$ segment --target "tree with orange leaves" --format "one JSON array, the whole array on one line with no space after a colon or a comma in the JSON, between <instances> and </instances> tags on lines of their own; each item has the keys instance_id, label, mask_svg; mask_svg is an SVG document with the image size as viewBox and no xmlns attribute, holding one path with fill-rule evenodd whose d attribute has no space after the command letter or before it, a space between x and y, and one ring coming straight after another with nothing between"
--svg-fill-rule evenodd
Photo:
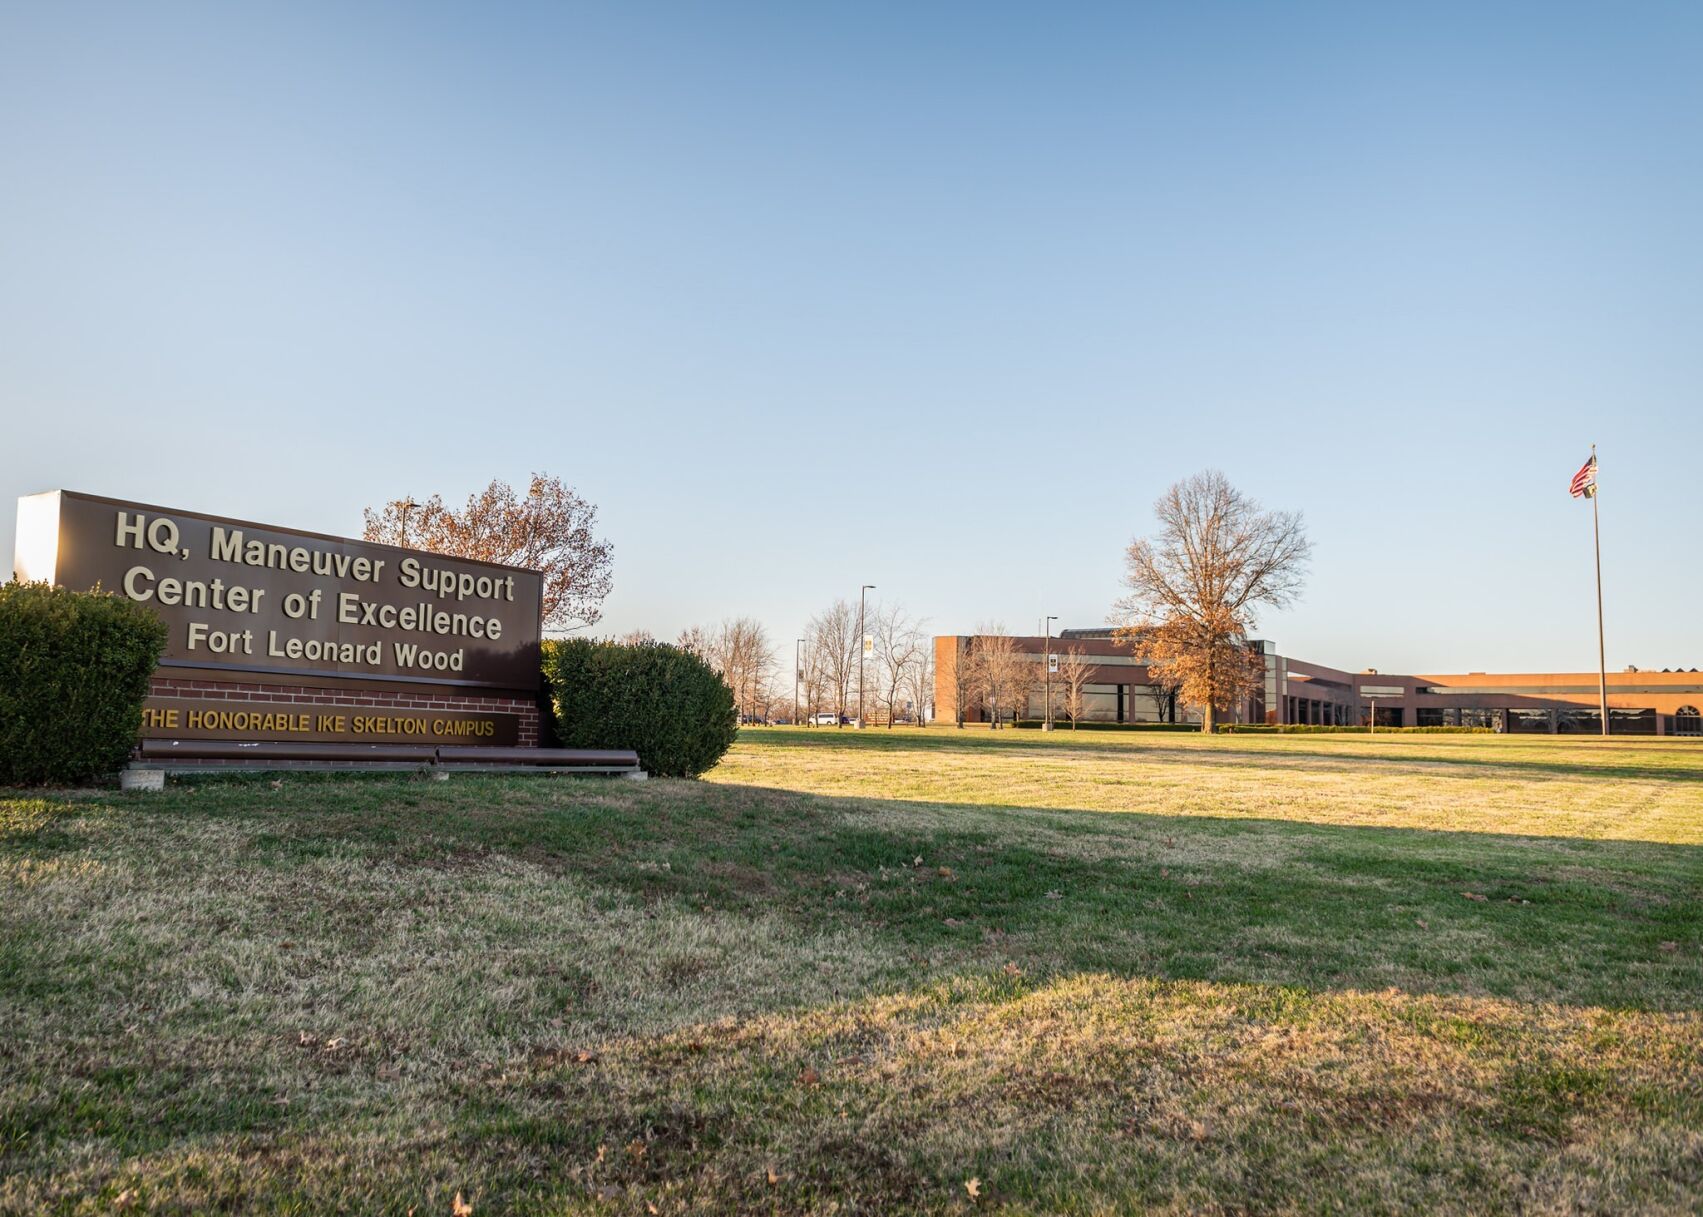
<instances>
[{"instance_id":1,"label":"tree with orange leaves","mask_svg":"<svg viewBox=\"0 0 1703 1217\"><path fill-rule=\"evenodd\" d=\"M534 473L523 498L507 483L495 480L458 510L448 507L437 494L421 504L409 499L388 501L381 509L365 509L364 540L538 570L542 576L543 627L565 632L594 625L601 617L601 604L612 588L612 546L594 535L596 509L557 478Z\"/></svg>"},{"instance_id":2,"label":"tree with orange leaves","mask_svg":"<svg viewBox=\"0 0 1703 1217\"><path fill-rule=\"evenodd\" d=\"M1116 606L1125 623L1117 633L1161 681L1178 686L1180 699L1202 710L1204 731L1215 731L1218 718L1257 689L1265 668L1263 658L1247 646L1257 607L1285 607L1300 593L1310 549L1299 513L1267 511L1232 487L1221 473L1209 470L1172 485L1154 506L1161 527L1156 537L1135 539L1126 553L1125 596Z\"/></svg>"}]
</instances>

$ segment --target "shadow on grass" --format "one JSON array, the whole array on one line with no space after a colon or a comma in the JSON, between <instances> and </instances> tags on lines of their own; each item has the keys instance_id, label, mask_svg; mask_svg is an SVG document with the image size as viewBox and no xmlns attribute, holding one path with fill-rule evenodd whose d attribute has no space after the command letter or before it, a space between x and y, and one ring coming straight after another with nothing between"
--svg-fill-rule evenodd
<instances>
[{"instance_id":1,"label":"shadow on grass","mask_svg":"<svg viewBox=\"0 0 1703 1217\"><path fill-rule=\"evenodd\" d=\"M1321 765L1371 764L1419 768L1450 765L1472 771L1458 776L1483 778L1483 770L1507 770L1515 773L1703 783L1703 744L1663 737L1602 740L1596 738L1480 736L1401 736L1399 745L1367 735L1247 736L1187 736L1196 743L1179 747L1172 732L1144 736L1134 731L1114 741L1092 731L1079 736L1063 730L1048 738L1035 731L961 731L948 727L892 734L869 730L763 731L750 733L744 741L756 746L801 749L834 746L889 752L952 752L985 754L989 748L1030 748L1065 755L1078 752L1145 760L1240 764L1256 768L1317 770ZM1600 756L1612 749L1621 756L1595 764L1568 760L1558 750L1556 760L1520 758L1494 753L1470 754L1473 747L1527 746L1560 749L1574 743ZM1360 751L1283 751L1280 741L1325 739ZM1660 764L1637 758L1634 750L1672 745L1686 763ZM1407 752L1407 748L1449 749L1445 751ZM1387 746L1398 750L1373 751Z\"/></svg>"},{"instance_id":2,"label":"shadow on grass","mask_svg":"<svg viewBox=\"0 0 1703 1217\"><path fill-rule=\"evenodd\" d=\"M145 816L195 813L244 821L256 863L276 867L353 848L374 860L450 873L504 855L575 875L638 901L790 918L806 930L855 931L894 945L926 970L1012 961L1042 974L1089 972L1340 989L1384 988L1659 1010L1698 1008L1703 979L1703 848L1662 844L1204 818L836 798L761 787L658 781L641 786L584 780L470 778L447 784L392 779L290 783L282 790L224 779L188 786L137 808Z\"/></svg>"},{"instance_id":3,"label":"shadow on grass","mask_svg":"<svg viewBox=\"0 0 1703 1217\"><path fill-rule=\"evenodd\" d=\"M0 863L116 860L123 887L177 883L175 864L295 874L317 859L415 870L386 897L405 906L416 888L490 882L489 861L519 858L653 911L782 917L801 930L860 935L884 948L845 1001L811 1002L795 987L764 998L765 1018L723 1018L590 1043L552 1041L567 996L548 987L456 1049L440 1059L411 1001L334 1052L321 1031L304 1043L297 1017L344 1026L369 1006L324 990L310 1015L281 1004L252 1026L253 972L153 1025L155 990L177 999L146 938L123 934L68 964L62 939L20 917L0 937L0 991L37 1020L7 1048L17 1095L0 1117L1 1211L62 1211L134 1190L162 1209L410 1211L467 1185L480 1211L634 1211L652 1194L665 1210L819 1212L829 1198L859 1211L965 1211L965 1179L989 1180L1020 1211L1125 1209L1513 1211L1534 1206L1524 1180L1600 1168L1632 1188L1608 1202L1586 1189L1596 1211L1677 1210L1696 1190L1696 1021L1620 1013L1698 1008L1703 850L1688 846L825 797L756 786L461 776L447 784L393 777L200 778L156 796L0 797ZM530 936L524 924L462 949L506 955ZM282 924L233 948L244 969L275 946ZM553 961L549 942L514 964L519 981ZM1512 998L1514 1005L1406 997L1386 991ZM328 961L366 949L357 930L342 929ZM137 1000L138 1035L116 1032ZM313 898L336 894L321 872Z\"/></svg>"}]
</instances>

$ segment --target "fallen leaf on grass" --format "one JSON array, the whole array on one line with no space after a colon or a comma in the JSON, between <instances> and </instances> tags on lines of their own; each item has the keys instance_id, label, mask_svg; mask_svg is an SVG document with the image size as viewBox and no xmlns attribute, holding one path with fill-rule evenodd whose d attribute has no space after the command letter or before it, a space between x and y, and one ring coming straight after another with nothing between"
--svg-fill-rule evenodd
<instances>
[{"instance_id":1,"label":"fallen leaf on grass","mask_svg":"<svg viewBox=\"0 0 1703 1217\"><path fill-rule=\"evenodd\" d=\"M583 1064L595 1063L598 1058L595 1053L588 1050L581 1050L576 1053L575 1059L576 1063Z\"/></svg>"},{"instance_id":2,"label":"fallen leaf on grass","mask_svg":"<svg viewBox=\"0 0 1703 1217\"><path fill-rule=\"evenodd\" d=\"M1006 975L1013 978L1020 978L1023 974L1022 969L1014 962L1007 962L1004 966L1003 970Z\"/></svg>"},{"instance_id":3,"label":"fallen leaf on grass","mask_svg":"<svg viewBox=\"0 0 1703 1217\"><path fill-rule=\"evenodd\" d=\"M780 1181L780 1175L772 1166L767 1169L766 1176L768 1184L775 1187Z\"/></svg>"},{"instance_id":4,"label":"fallen leaf on grass","mask_svg":"<svg viewBox=\"0 0 1703 1217\"><path fill-rule=\"evenodd\" d=\"M1057 890L1050 890L1044 894L1046 899L1053 900L1058 900L1063 898L1063 893Z\"/></svg>"},{"instance_id":5,"label":"fallen leaf on grass","mask_svg":"<svg viewBox=\"0 0 1703 1217\"><path fill-rule=\"evenodd\" d=\"M819 1073L813 1068L807 1067L800 1074L798 1078L799 1085L806 1087L814 1087L819 1085L821 1080Z\"/></svg>"},{"instance_id":6,"label":"fallen leaf on grass","mask_svg":"<svg viewBox=\"0 0 1703 1217\"><path fill-rule=\"evenodd\" d=\"M627 1155L635 1162L645 1157L648 1149L642 1141L635 1139L628 1144L626 1148Z\"/></svg>"},{"instance_id":7,"label":"fallen leaf on grass","mask_svg":"<svg viewBox=\"0 0 1703 1217\"><path fill-rule=\"evenodd\" d=\"M1467 899L1476 902L1486 902L1488 898L1482 894L1471 892L1462 892L1461 894Z\"/></svg>"},{"instance_id":8,"label":"fallen leaf on grass","mask_svg":"<svg viewBox=\"0 0 1703 1217\"><path fill-rule=\"evenodd\" d=\"M347 1046L349 1041L344 1037L339 1036L327 1040L324 1046L326 1051L335 1052Z\"/></svg>"},{"instance_id":9,"label":"fallen leaf on grass","mask_svg":"<svg viewBox=\"0 0 1703 1217\"><path fill-rule=\"evenodd\" d=\"M604 1162L606 1159L607 1146L603 1144L599 1144L596 1150L595 1158L595 1162L600 1163Z\"/></svg>"},{"instance_id":10,"label":"fallen leaf on grass","mask_svg":"<svg viewBox=\"0 0 1703 1217\"><path fill-rule=\"evenodd\" d=\"M471 1217L473 1210L472 1205L464 1200L462 1193L458 1190L454 1198L451 1210L453 1217Z\"/></svg>"},{"instance_id":11,"label":"fallen leaf on grass","mask_svg":"<svg viewBox=\"0 0 1703 1217\"><path fill-rule=\"evenodd\" d=\"M954 873L950 867L944 866L940 866L937 872L940 877L950 879L954 877Z\"/></svg>"},{"instance_id":12,"label":"fallen leaf on grass","mask_svg":"<svg viewBox=\"0 0 1703 1217\"><path fill-rule=\"evenodd\" d=\"M1665 952L1676 952L1679 947L1678 941L1664 941L1659 944L1659 949Z\"/></svg>"},{"instance_id":13,"label":"fallen leaf on grass","mask_svg":"<svg viewBox=\"0 0 1703 1217\"><path fill-rule=\"evenodd\" d=\"M981 1194L981 1183L978 1177L972 1177L964 1183L966 1192L972 1200L979 1198Z\"/></svg>"},{"instance_id":14,"label":"fallen leaf on grass","mask_svg":"<svg viewBox=\"0 0 1703 1217\"><path fill-rule=\"evenodd\" d=\"M943 920L943 924L949 927L956 927L962 924L959 920L955 918L948 917Z\"/></svg>"}]
</instances>

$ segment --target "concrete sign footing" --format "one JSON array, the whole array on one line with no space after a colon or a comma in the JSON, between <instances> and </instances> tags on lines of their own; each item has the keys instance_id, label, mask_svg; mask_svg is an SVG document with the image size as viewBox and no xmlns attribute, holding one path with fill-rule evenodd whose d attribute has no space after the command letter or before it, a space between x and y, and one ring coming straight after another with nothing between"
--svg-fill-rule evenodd
<instances>
[{"instance_id":1,"label":"concrete sign footing","mask_svg":"<svg viewBox=\"0 0 1703 1217\"><path fill-rule=\"evenodd\" d=\"M165 772L161 769L127 769L120 772L120 786L122 791L141 791L156 792L163 791L165 784Z\"/></svg>"}]
</instances>

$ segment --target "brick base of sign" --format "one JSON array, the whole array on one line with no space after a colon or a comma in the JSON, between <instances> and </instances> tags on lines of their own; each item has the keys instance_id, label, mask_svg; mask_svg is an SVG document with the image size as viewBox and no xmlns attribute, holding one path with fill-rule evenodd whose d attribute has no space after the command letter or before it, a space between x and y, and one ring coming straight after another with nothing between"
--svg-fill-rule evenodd
<instances>
[{"instance_id":1,"label":"brick base of sign","mask_svg":"<svg viewBox=\"0 0 1703 1217\"><path fill-rule=\"evenodd\" d=\"M273 706L279 714L331 715L371 719L395 716L421 716L514 715L516 732L513 743L524 748L540 746L540 717L538 703L530 697L446 693L438 690L420 692L215 681L156 676L150 681L150 706L198 703L241 703L245 711L263 712ZM163 726L145 726L145 734L160 737L172 732ZM489 741L475 737L443 741L477 744Z\"/></svg>"}]
</instances>

